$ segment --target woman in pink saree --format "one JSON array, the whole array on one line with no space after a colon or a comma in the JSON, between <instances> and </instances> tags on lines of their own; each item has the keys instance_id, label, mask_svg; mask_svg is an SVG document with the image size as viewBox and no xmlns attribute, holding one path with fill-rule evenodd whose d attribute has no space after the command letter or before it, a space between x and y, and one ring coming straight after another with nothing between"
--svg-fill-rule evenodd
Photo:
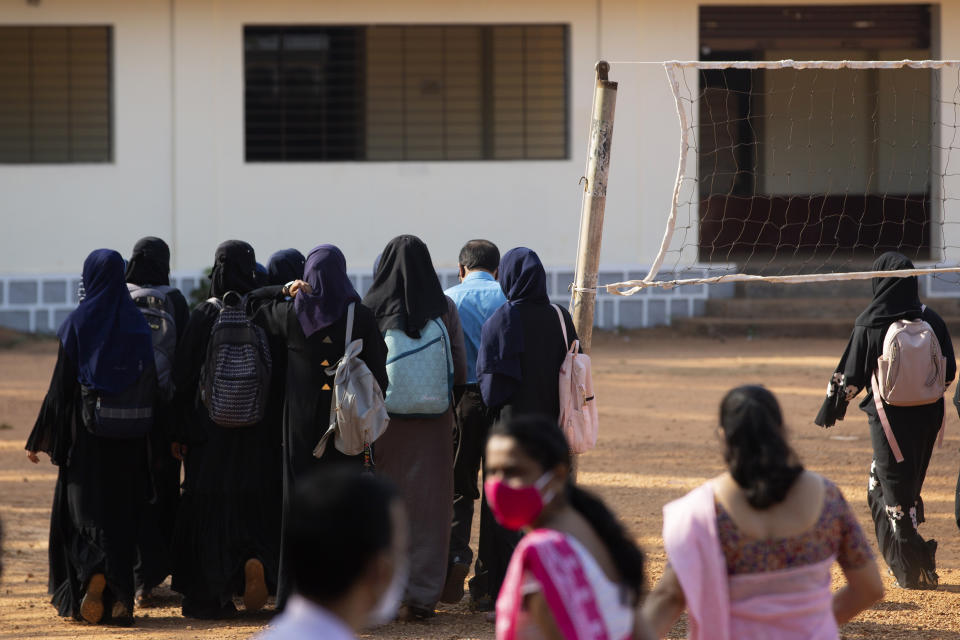
<instances>
[{"instance_id":1,"label":"woman in pink saree","mask_svg":"<svg viewBox=\"0 0 960 640\"><path fill-rule=\"evenodd\" d=\"M496 605L496 635L498 640L622 640L648 637L637 609L643 583L643 555L610 511L599 500L569 483L570 457L568 444L556 421L544 417L522 416L494 426L487 446L485 496L497 521L508 529L528 531L513 553Z\"/></svg>"},{"instance_id":2,"label":"woman in pink saree","mask_svg":"<svg viewBox=\"0 0 960 640\"><path fill-rule=\"evenodd\" d=\"M694 640L837 640L839 626L883 597L882 582L866 538L839 489L830 481L804 469L786 440L780 408L773 394L761 386L745 386L731 390L720 405L720 432L728 471L665 507L663 536L669 565L644 606L643 615L659 638L670 629L686 607L689 614L688 637ZM848 585L832 594L830 568L838 561Z\"/></svg>"}]
</instances>

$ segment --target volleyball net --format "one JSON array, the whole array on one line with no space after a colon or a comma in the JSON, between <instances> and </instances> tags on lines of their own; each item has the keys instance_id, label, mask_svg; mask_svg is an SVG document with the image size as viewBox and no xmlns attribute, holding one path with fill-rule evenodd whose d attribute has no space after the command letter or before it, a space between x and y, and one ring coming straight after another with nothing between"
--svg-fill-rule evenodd
<instances>
[{"instance_id":1,"label":"volleyball net","mask_svg":"<svg viewBox=\"0 0 960 640\"><path fill-rule=\"evenodd\" d=\"M676 178L670 202L663 202L664 226L661 244L645 277L598 287L616 295L631 295L647 288L727 282L803 283L928 274L960 284L960 121L960 60L853 61L780 61L673 61L662 63L678 121ZM886 251L899 251L914 262L916 270L891 272L870 271L873 260ZM613 63L611 73L631 63ZM670 157L668 148L652 151Z\"/></svg>"}]
</instances>

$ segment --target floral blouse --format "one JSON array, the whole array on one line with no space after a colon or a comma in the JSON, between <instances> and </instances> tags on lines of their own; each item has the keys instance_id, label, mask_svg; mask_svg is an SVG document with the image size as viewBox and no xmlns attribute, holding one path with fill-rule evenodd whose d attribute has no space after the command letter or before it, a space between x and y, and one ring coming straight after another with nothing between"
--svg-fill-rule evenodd
<instances>
[{"instance_id":1,"label":"floral blouse","mask_svg":"<svg viewBox=\"0 0 960 640\"><path fill-rule=\"evenodd\" d=\"M730 516L720 504L716 503L718 533L725 558L729 575L756 573L780 570L815 564L835 555L840 566L845 569L854 569L862 566L873 559L873 553L860 526L838 487L828 480L824 480L825 486L824 506L816 525L800 535L784 538L757 539L741 532Z\"/></svg>"}]
</instances>

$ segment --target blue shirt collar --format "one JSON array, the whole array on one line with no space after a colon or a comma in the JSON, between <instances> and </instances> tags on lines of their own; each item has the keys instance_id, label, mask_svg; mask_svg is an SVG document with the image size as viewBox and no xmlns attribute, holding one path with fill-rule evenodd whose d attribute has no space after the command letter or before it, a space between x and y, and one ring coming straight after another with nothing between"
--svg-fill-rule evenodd
<instances>
[{"instance_id":1,"label":"blue shirt collar","mask_svg":"<svg viewBox=\"0 0 960 640\"><path fill-rule=\"evenodd\" d=\"M496 281L492 274L485 271L478 270L469 272L463 280L463 282L470 280L477 279L481 279L491 281Z\"/></svg>"}]
</instances>

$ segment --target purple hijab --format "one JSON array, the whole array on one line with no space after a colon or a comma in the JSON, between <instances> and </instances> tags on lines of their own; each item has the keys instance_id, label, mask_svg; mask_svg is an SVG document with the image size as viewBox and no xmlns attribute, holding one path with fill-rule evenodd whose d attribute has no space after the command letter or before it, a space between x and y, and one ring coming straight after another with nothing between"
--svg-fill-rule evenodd
<instances>
[{"instance_id":1,"label":"purple hijab","mask_svg":"<svg viewBox=\"0 0 960 640\"><path fill-rule=\"evenodd\" d=\"M125 282L123 258L115 250L99 249L89 254L84 263L82 277L85 296L78 306L66 319L57 333L66 355L77 365L79 382L85 386L107 393L119 393L131 386L145 369L154 365L153 343L150 328L131 298Z\"/></svg>"},{"instance_id":2,"label":"purple hijab","mask_svg":"<svg viewBox=\"0 0 960 640\"><path fill-rule=\"evenodd\" d=\"M305 336L309 338L313 334L329 326L342 317L350 302L359 302L361 299L347 275L345 259L341 251L333 245L326 244L315 247L308 255L304 267L304 279L311 287L313 292L309 294L299 291L294 300L294 308Z\"/></svg>"}]
</instances>

